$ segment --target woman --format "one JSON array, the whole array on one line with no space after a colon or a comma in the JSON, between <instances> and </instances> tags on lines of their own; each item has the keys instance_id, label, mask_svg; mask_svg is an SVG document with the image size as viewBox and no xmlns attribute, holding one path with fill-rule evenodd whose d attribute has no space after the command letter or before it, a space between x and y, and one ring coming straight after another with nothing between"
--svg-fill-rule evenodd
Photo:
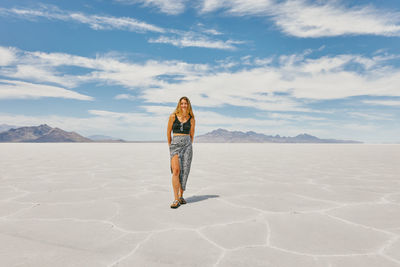
<instances>
[{"instance_id":1,"label":"woman","mask_svg":"<svg viewBox=\"0 0 400 267\"><path fill-rule=\"evenodd\" d=\"M191 105L189 99L185 97L181 97L174 112L170 115L167 130L167 136L170 153L172 180L173 191L175 199L170 208L177 208L182 204L187 204L183 197L183 193L186 187L186 183L189 175L192 157L192 146L194 135L195 121ZM173 137L171 142L171 130L173 133Z\"/></svg>"}]
</instances>

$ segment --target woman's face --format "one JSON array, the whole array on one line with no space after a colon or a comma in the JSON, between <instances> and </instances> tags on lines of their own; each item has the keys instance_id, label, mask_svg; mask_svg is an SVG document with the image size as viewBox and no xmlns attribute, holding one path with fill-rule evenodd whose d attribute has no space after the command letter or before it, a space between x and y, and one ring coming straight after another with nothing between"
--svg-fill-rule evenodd
<instances>
[{"instance_id":1,"label":"woman's face","mask_svg":"<svg viewBox=\"0 0 400 267\"><path fill-rule=\"evenodd\" d=\"M188 104L186 100L184 99L183 98L180 102L180 106L182 110L186 111L188 107Z\"/></svg>"}]
</instances>

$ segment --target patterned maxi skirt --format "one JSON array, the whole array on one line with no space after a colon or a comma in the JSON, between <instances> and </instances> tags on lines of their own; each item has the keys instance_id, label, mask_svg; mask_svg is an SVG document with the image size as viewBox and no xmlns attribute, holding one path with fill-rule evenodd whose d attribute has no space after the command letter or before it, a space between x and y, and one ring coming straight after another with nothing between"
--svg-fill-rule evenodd
<instances>
[{"instance_id":1,"label":"patterned maxi skirt","mask_svg":"<svg viewBox=\"0 0 400 267\"><path fill-rule=\"evenodd\" d=\"M189 175L191 164L193 151L192 153L192 146L191 139L189 135L178 135L173 137L169 148L170 152L170 161L177 153L178 155L180 169L179 180L181 184L183 190L185 190L187 181ZM172 173L172 166L171 168L171 175Z\"/></svg>"}]
</instances>

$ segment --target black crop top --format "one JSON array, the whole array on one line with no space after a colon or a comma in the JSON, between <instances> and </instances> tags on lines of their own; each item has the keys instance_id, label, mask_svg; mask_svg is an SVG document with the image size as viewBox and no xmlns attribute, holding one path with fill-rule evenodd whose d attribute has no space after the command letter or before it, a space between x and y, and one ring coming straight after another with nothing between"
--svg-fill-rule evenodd
<instances>
[{"instance_id":1,"label":"black crop top","mask_svg":"<svg viewBox=\"0 0 400 267\"><path fill-rule=\"evenodd\" d=\"M191 126L190 119L191 121L191 116L189 113L189 118L185 123L181 123L178 119L175 113L175 120L172 127L173 133L177 133L188 134L190 133Z\"/></svg>"}]
</instances>

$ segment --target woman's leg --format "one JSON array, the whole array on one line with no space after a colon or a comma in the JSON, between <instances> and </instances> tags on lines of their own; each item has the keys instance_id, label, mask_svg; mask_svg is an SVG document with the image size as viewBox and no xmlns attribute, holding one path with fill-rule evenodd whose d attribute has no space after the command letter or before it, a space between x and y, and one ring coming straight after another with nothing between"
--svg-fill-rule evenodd
<instances>
[{"instance_id":1,"label":"woman's leg","mask_svg":"<svg viewBox=\"0 0 400 267\"><path fill-rule=\"evenodd\" d=\"M174 194L175 201L176 200L178 200L181 188L182 188L179 180L180 168L179 161L179 157L177 153L176 155L174 155L171 161L172 175L172 183Z\"/></svg>"},{"instance_id":2,"label":"woman's leg","mask_svg":"<svg viewBox=\"0 0 400 267\"><path fill-rule=\"evenodd\" d=\"M182 171L181 170L180 185L180 196L181 198L186 187L187 180L190 172L191 166L192 156L193 154L192 149L192 145L190 144L182 151L181 166L180 164Z\"/></svg>"},{"instance_id":3,"label":"woman's leg","mask_svg":"<svg viewBox=\"0 0 400 267\"><path fill-rule=\"evenodd\" d=\"M181 183L179 183L179 190L178 194L179 198L183 197L183 193L184 191L182 187Z\"/></svg>"}]
</instances>

